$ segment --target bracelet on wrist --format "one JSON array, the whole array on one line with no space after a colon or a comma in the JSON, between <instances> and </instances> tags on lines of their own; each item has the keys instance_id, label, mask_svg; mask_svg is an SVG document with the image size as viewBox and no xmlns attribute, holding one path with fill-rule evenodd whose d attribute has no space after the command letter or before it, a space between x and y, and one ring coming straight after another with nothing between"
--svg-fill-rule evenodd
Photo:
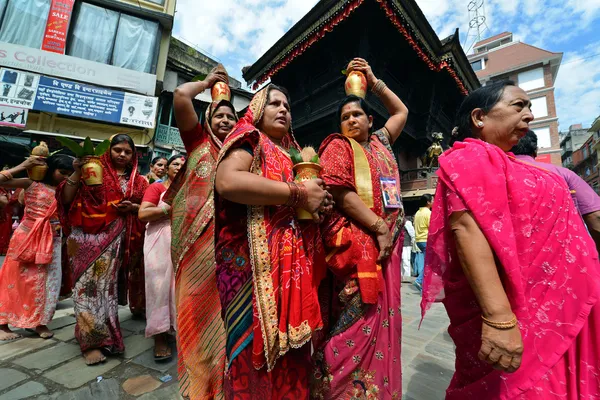
<instances>
[{"instance_id":1,"label":"bracelet on wrist","mask_svg":"<svg viewBox=\"0 0 600 400\"><path fill-rule=\"evenodd\" d=\"M80 182L81 181L75 181L70 178L67 178L66 181L67 184L71 186L78 186Z\"/></svg>"},{"instance_id":2,"label":"bracelet on wrist","mask_svg":"<svg viewBox=\"0 0 600 400\"><path fill-rule=\"evenodd\" d=\"M482 319L485 324L491 327L502 330L506 330L514 328L517 324L517 320L515 315L513 313L513 317L511 320L507 321L500 322L492 321L486 318L482 315Z\"/></svg>"},{"instance_id":3,"label":"bracelet on wrist","mask_svg":"<svg viewBox=\"0 0 600 400\"><path fill-rule=\"evenodd\" d=\"M384 92L387 87L387 86L380 78L373 86L371 90L376 96L380 97Z\"/></svg>"},{"instance_id":4,"label":"bracelet on wrist","mask_svg":"<svg viewBox=\"0 0 600 400\"><path fill-rule=\"evenodd\" d=\"M305 208L308 203L308 193L306 187L301 183L290 182L286 182L290 190L290 194L285 204L287 206L297 208Z\"/></svg>"},{"instance_id":5,"label":"bracelet on wrist","mask_svg":"<svg viewBox=\"0 0 600 400\"><path fill-rule=\"evenodd\" d=\"M385 222L380 216L369 228L370 231L374 233L378 233L380 229L385 223Z\"/></svg>"},{"instance_id":6,"label":"bracelet on wrist","mask_svg":"<svg viewBox=\"0 0 600 400\"><path fill-rule=\"evenodd\" d=\"M169 212L166 206L163 204L161 207L162 210L164 215L168 216L169 214Z\"/></svg>"}]
</instances>

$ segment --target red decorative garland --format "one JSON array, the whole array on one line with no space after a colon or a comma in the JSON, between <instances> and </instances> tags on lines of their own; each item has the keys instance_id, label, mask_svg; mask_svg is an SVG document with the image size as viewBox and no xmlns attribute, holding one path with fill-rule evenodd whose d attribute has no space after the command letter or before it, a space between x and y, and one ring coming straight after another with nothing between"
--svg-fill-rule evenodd
<instances>
[{"instance_id":1,"label":"red decorative garland","mask_svg":"<svg viewBox=\"0 0 600 400\"><path fill-rule=\"evenodd\" d=\"M302 54L312 45L322 38L337 25L344 20L357 8L365 1L363 0L356 0L349 3L341 12L326 23L317 31L305 40L297 47L291 51L285 58L263 74L252 86L255 91L259 86L286 66L297 57ZM445 61L440 62L437 66L426 53L421 48L403 25L396 14L388 4L386 0L376 0L380 5L388 18L392 23L404 37L417 54L427 65L430 70L438 72L445 69L456 82L459 89L464 95L468 95L468 91L454 69Z\"/></svg>"}]
</instances>

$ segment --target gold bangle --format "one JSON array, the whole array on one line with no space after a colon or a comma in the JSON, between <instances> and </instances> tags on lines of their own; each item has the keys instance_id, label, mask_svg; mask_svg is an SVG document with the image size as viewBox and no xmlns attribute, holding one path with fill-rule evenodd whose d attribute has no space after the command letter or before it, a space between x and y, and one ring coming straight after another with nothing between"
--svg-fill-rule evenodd
<instances>
[{"instance_id":1,"label":"gold bangle","mask_svg":"<svg viewBox=\"0 0 600 400\"><path fill-rule=\"evenodd\" d=\"M374 233L377 233L381 227L381 226L385 224L385 222L380 216L369 228L370 231Z\"/></svg>"},{"instance_id":2,"label":"gold bangle","mask_svg":"<svg viewBox=\"0 0 600 400\"><path fill-rule=\"evenodd\" d=\"M489 326L497 329L504 330L511 329L517 326L517 319L515 315L513 313L513 318L509 321L501 322L497 322L486 319L482 314L482 319L485 324Z\"/></svg>"},{"instance_id":3,"label":"gold bangle","mask_svg":"<svg viewBox=\"0 0 600 400\"><path fill-rule=\"evenodd\" d=\"M387 86L380 78L373 86L372 91L377 97L381 96L387 87Z\"/></svg>"},{"instance_id":4,"label":"gold bangle","mask_svg":"<svg viewBox=\"0 0 600 400\"><path fill-rule=\"evenodd\" d=\"M66 181L67 184L71 186L76 186L81 182L77 181L78 182L71 180L73 179L67 178Z\"/></svg>"}]
</instances>

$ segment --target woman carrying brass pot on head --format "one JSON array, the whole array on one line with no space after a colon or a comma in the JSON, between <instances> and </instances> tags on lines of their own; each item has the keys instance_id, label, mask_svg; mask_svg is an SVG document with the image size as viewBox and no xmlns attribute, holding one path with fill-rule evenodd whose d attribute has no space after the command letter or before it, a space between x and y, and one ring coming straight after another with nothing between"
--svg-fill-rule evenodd
<instances>
[{"instance_id":1,"label":"woman carrying brass pot on head","mask_svg":"<svg viewBox=\"0 0 600 400\"><path fill-rule=\"evenodd\" d=\"M73 292L74 305L77 322L75 333L87 364L96 364L105 360L105 354L121 353L125 350L117 313L119 304L127 304L127 291L132 312L142 314L145 306L143 260L142 255L144 226L137 215L148 181L137 172L137 157L134 142L128 135L120 134L112 138L109 151L101 155L102 181L100 185L89 186L83 182L81 168L88 160L87 156L72 163L76 171L57 189L57 197L60 203L61 219L72 228L67 243L69 256L73 270L74 285Z\"/></svg>"},{"instance_id":2,"label":"woman carrying brass pot on head","mask_svg":"<svg viewBox=\"0 0 600 400\"><path fill-rule=\"evenodd\" d=\"M332 308L321 312L330 315L330 326L326 327L327 340L315 354L316 367L313 376L312 397L322 399L356 398L399 399L402 393L400 347L401 327L400 302L402 237L404 216L400 194L400 179L398 166L391 146L401 133L407 120L408 110L401 100L380 80L376 78L367 62L356 57L348 66L350 73L346 83L347 96L341 103L336 116L341 134L330 135L322 144L320 151L325 183L331 188L337 211L325 219L322 230L327 251L327 267L333 274L333 282L319 293L331 294ZM363 97L368 87L379 99L391 115L382 128L372 132L373 118Z\"/></svg>"},{"instance_id":3,"label":"woman carrying brass pot on head","mask_svg":"<svg viewBox=\"0 0 600 400\"><path fill-rule=\"evenodd\" d=\"M58 224L57 203L55 196L55 188L73 172L73 158L65 155L55 155L46 159L32 156L15 168L0 172L0 187L24 189L24 200L25 212L21 223L12 236L4 263L0 269L0 341L17 339L19 335L10 331L8 324L18 328L32 329L43 339L49 338L54 335L46 326L53 318L61 286L61 230ZM25 170L31 171L33 167L46 167L46 174L38 183L28 178L13 178L13 176Z\"/></svg>"}]
</instances>

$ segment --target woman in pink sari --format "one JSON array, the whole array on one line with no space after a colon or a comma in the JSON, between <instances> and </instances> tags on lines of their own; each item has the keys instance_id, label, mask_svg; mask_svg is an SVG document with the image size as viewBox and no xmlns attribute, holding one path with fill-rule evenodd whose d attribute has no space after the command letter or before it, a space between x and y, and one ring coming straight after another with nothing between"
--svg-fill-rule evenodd
<instances>
[{"instance_id":1,"label":"woman in pink sari","mask_svg":"<svg viewBox=\"0 0 600 400\"><path fill-rule=\"evenodd\" d=\"M459 109L453 147L440 158L439 181L433 207L428 239L422 307L423 315L433 301L442 301L450 318L449 332L456 346L456 372L445 395L447 399L594 399L600 397L600 316L597 303L600 287L600 275L597 252L562 178L541 168L518 160L508 151L527 133L529 124L533 119L528 95L510 81L486 85L470 94Z\"/></svg>"},{"instance_id":2,"label":"woman in pink sari","mask_svg":"<svg viewBox=\"0 0 600 400\"><path fill-rule=\"evenodd\" d=\"M403 241L404 214L400 196L400 180L398 166L390 145L400 136L406 122L408 110L401 100L376 77L365 60L357 58L350 63L349 69L363 72L372 91L380 98L390 115L383 128L371 133L373 120L365 101L355 96L349 96L342 101L338 113L341 134L334 134L325 139L320 150L325 182L331 188L338 212L325 219L322 230L327 250L327 266L334 276L329 286L325 281L321 288L322 301L330 307L322 307L323 319L329 322L326 341L315 354L316 366L313 376L311 396L318 399L400 399L402 389L400 347L402 321L400 312L401 256Z\"/></svg>"},{"instance_id":3,"label":"woman in pink sari","mask_svg":"<svg viewBox=\"0 0 600 400\"><path fill-rule=\"evenodd\" d=\"M144 261L146 309L146 337L154 337L155 344L154 357L156 361L164 361L173 357L168 341L168 333L176 331L175 282L175 275L171 258L171 207L163 201L163 197L185 161L185 157L181 155L174 155L166 163L166 176L163 176L163 181L152 183L145 192L138 214L140 220L147 223L144 245Z\"/></svg>"},{"instance_id":4,"label":"woman in pink sari","mask_svg":"<svg viewBox=\"0 0 600 400\"><path fill-rule=\"evenodd\" d=\"M46 326L53 318L61 286L61 238L57 212L57 203L54 195L56 186L70 175L73 170L71 157L64 155L55 155L47 159L48 169L43 181L37 182L27 178L13 178L13 174L17 174L32 166L45 164L41 159L31 158L14 168L0 173L0 186L24 189L25 211L24 217L12 237L4 263L0 269L0 340L11 340L20 337L9 329L8 324L20 328L33 329L41 338L49 338L54 335Z\"/></svg>"}]
</instances>

